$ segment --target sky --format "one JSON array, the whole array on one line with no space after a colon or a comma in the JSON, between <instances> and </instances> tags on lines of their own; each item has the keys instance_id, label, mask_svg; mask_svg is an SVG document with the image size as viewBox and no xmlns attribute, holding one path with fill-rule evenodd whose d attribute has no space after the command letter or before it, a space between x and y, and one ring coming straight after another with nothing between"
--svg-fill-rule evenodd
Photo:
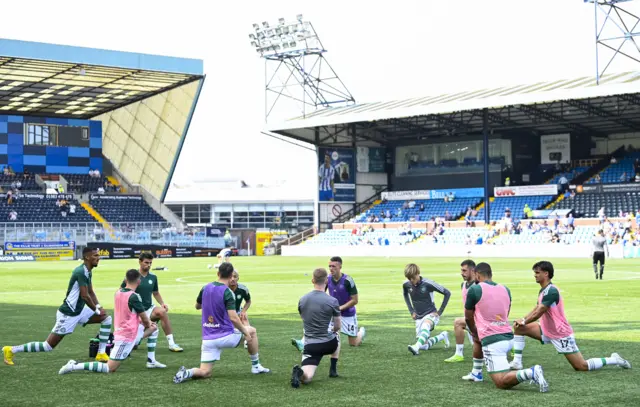
<instances>
[{"instance_id":1,"label":"sky","mask_svg":"<svg viewBox=\"0 0 640 407\"><path fill-rule=\"evenodd\" d=\"M299 199L314 199L317 166L314 152L272 139L260 133L264 125L264 63L252 48L248 37L254 22L270 21L273 25L280 16L292 21L300 13L313 24L327 50L326 57L358 102L374 102L549 80L595 75L594 6L579 0L491 0L399 0L374 6L371 1L357 0L291 1L287 0L228 2L193 1L101 0L88 1L60 0L54 2L21 0L3 3L2 14L18 18L3 18L0 37L6 38L203 59L207 77L173 181L182 182L208 179L244 179L251 183L286 181L287 187L299 191ZM639 69L637 64L621 58L609 68L609 73ZM640 16L640 0L626 4L625 8Z\"/></svg>"}]
</instances>

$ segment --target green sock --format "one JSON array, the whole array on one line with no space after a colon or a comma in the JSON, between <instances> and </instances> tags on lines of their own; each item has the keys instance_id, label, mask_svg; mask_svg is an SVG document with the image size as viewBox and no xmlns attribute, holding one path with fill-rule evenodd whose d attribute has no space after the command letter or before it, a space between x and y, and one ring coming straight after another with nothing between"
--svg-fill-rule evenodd
<instances>
[{"instance_id":1,"label":"green sock","mask_svg":"<svg viewBox=\"0 0 640 407\"><path fill-rule=\"evenodd\" d=\"M429 338L430 332L428 329L422 329L418 337L418 339L416 345L417 345L421 346L425 344Z\"/></svg>"}]
</instances>

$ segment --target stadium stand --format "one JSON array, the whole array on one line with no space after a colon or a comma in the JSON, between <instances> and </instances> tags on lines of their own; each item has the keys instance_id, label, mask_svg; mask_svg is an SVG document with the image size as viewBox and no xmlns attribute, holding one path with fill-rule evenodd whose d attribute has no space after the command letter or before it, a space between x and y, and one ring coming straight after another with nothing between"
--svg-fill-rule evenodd
<instances>
[{"instance_id":1,"label":"stadium stand","mask_svg":"<svg viewBox=\"0 0 640 407\"><path fill-rule=\"evenodd\" d=\"M463 215L468 209L476 207L480 202L480 198L454 198L453 202L447 202L439 199L419 200L415 200L415 206L412 208L403 207L407 201L386 201L374 206L365 212L356 217L356 222L371 222L370 217L377 216L380 222L385 221L387 212L392 216L386 221L397 222L409 222L412 218L416 221L427 221L437 217L447 217L447 212L451 219L456 219ZM422 204L425 210L420 210Z\"/></svg>"},{"instance_id":2,"label":"stadium stand","mask_svg":"<svg viewBox=\"0 0 640 407\"><path fill-rule=\"evenodd\" d=\"M95 222L95 219L75 200L68 200L66 208L58 206L59 200L51 199L29 198L17 198L10 205L4 197L0 203L0 222L64 222ZM8 219L11 211L17 212L17 218L13 221ZM70 207L74 205L75 213L70 212ZM67 214L63 215L63 211Z\"/></svg>"},{"instance_id":3,"label":"stadium stand","mask_svg":"<svg viewBox=\"0 0 640 407\"><path fill-rule=\"evenodd\" d=\"M400 229L373 229L365 231L362 230L357 233L357 229L331 229L308 240L305 244L329 246L352 245L368 244L371 245L402 245L407 244L417 239L427 231L424 229L411 229L410 232Z\"/></svg>"},{"instance_id":4,"label":"stadium stand","mask_svg":"<svg viewBox=\"0 0 640 407\"><path fill-rule=\"evenodd\" d=\"M604 207L605 216L610 217L617 217L626 212L640 210L640 193L636 192L608 192L606 193L589 193L579 194L562 199L553 206L554 209L574 209L576 216L592 218L598 217L598 211Z\"/></svg>"},{"instance_id":5,"label":"stadium stand","mask_svg":"<svg viewBox=\"0 0 640 407\"><path fill-rule=\"evenodd\" d=\"M605 184L614 183L618 183L632 181L635 175L638 170L636 160L640 160L640 152L633 152L628 154L620 160L608 166L596 176L591 178L586 182L589 184L596 184L601 183Z\"/></svg>"},{"instance_id":6,"label":"stadium stand","mask_svg":"<svg viewBox=\"0 0 640 407\"><path fill-rule=\"evenodd\" d=\"M577 177L589 169L589 167L583 166L580 166L573 168L568 171L561 172L556 174L550 179L544 183L549 184L559 184L560 178L565 177L569 183L570 182Z\"/></svg>"},{"instance_id":7,"label":"stadium stand","mask_svg":"<svg viewBox=\"0 0 640 407\"><path fill-rule=\"evenodd\" d=\"M73 174L61 174L68 183L68 191L70 192L81 193L98 192L100 187L105 188L106 178L101 176L93 177L89 175Z\"/></svg>"},{"instance_id":8,"label":"stadium stand","mask_svg":"<svg viewBox=\"0 0 640 407\"><path fill-rule=\"evenodd\" d=\"M495 221L502 219L505 215L505 210L510 209L512 219L520 219L524 217L524 208L527 205L533 210L542 208L552 200L555 196L544 195L546 196L532 196L510 197L499 197L490 203L490 220ZM485 207L482 207L478 212L476 219L483 219L484 217Z\"/></svg>"},{"instance_id":9,"label":"stadium stand","mask_svg":"<svg viewBox=\"0 0 640 407\"><path fill-rule=\"evenodd\" d=\"M22 191L36 191L41 189L36 183L34 178L31 176L25 176L25 174L19 173L8 175L3 172L1 167L0 170L0 190L8 190L11 188L17 188ZM18 188L18 182L20 186Z\"/></svg>"},{"instance_id":10,"label":"stadium stand","mask_svg":"<svg viewBox=\"0 0 640 407\"><path fill-rule=\"evenodd\" d=\"M90 204L101 216L109 222L121 223L136 222L162 222L166 223L166 220L156 212L143 200L141 196L124 195L120 196L114 196L114 198L120 197L124 199L103 199L104 196L91 199Z\"/></svg>"}]
</instances>

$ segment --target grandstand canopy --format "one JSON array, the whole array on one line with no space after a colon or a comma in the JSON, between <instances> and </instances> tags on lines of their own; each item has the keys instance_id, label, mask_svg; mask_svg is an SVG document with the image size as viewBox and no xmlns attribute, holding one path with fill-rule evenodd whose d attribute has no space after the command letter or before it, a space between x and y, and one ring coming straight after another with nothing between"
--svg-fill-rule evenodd
<instances>
[{"instance_id":1,"label":"grandstand canopy","mask_svg":"<svg viewBox=\"0 0 640 407\"><path fill-rule=\"evenodd\" d=\"M570 132L602 136L614 133L640 131L640 71L606 75L597 86L594 77L587 77L471 91L402 100L359 104L343 107L329 108L283 122L268 125L266 130L298 140L318 145L350 146L354 143L373 143L383 145L395 145L418 140L425 142L444 137L477 134L484 132L483 110L488 109L488 125L491 130L497 132L520 130L546 134Z\"/></svg>"},{"instance_id":2,"label":"grandstand canopy","mask_svg":"<svg viewBox=\"0 0 640 407\"><path fill-rule=\"evenodd\" d=\"M0 114L11 114L53 117L75 117L79 119L87 119L199 79L203 76L203 63L198 60L58 45L0 39Z\"/></svg>"}]
</instances>

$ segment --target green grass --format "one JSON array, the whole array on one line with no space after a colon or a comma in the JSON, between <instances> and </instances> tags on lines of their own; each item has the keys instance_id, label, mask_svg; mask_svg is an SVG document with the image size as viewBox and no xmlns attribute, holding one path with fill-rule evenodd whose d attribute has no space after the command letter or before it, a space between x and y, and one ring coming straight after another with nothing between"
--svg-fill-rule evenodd
<instances>
[{"instance_id":1,"label":"green grass","mask_svg":"<svg viewBox=\"0 0 640 407\"><path fill-rule=\"evenodd\" d=\"M233 258L243 283L251 289L253 304L248 317L259 333L261 362L274 371L271 375L252 376L248 356L243 349L225 350L210 379L174 385L171 378L181 365L191 367L199 365L200 345L199 313L193 307L200 287L215 277L205 266L214 259L156 260L154 266L167 265L171 270L158 272L161 293L169 305L177 343L186 348L183 353L169 353L163 333L158 340L157 359L169 366L166 370L147 370L145 348L134 352L117 373L109 375L82 372L59 377L58 370L68 359L88 360L88 340L97 334L97 325L77 329L51 353L17 353L15 366L0 365L0 406L39 406L43 405L90 406L116 405L189 406L231 404L238 406L323 406L330 405L385 406L451 406L614 405L640 405L640 372L610 366L595 372L576 373L551 345L542 346L527 338L524 365L542 364L551 387L548 394L539 394L537 387L524 383L511 391L498 391L488 379L483 383L466 383L459 379L471 369L471 349L466 343L465 362L457 364L442 363L454 352L439 345L415 358L406 349L414 339L415 330L402 299L403 266L411 259L381 259L345 258L344 271L354 277L360 293L359 322L369 332L365 344L359 348L344 347L339 365L340 379L328 379L328 360L323 360L313 384L294 391L289 385L291 366L300 361L300 354L288 342L301 334L301 323L296 311L298 298L310 290L311 271L317 266L326 266L327 258ZM608 261L604 281L595 281L588 260L556 260L556 282L564 296L567 315L576 332L577 342L585 357L605 357L616 351L640 367L640 324L636 311L640 309L638 260ZM61 303L74 262L1 264L0 268L0 346L44 340L53 326L55 310ZM534 260L492 260L495 281L508 285L513 295L512 319L526 314L535 305L538 289L530 270ZM454 317L462 316L459 263L456 259L418 259L424 274L449 288L454 294L437 330L451 330ZM101 304L111 311L114 294L126 269L137 265L135 261L102 261L92 280Z\"/></svg>"}]
</instances>

